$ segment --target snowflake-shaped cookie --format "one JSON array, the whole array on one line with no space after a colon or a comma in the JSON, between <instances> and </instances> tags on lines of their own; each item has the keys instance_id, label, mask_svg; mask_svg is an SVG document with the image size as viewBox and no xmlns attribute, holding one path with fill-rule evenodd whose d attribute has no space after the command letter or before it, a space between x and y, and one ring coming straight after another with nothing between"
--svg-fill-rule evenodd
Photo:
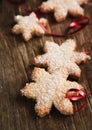
<instances>
[{"instance_id":1,"label":"snowflake-shaped cookie","mask_svg":"<svg viewBox=\"0 0 92 130\"><path fill-rule=\"evenodd\" d=\"M67 98L66 97L67 92L71 89L82 89L82 86L75 82L67 81L65 77L66 74L63 75L62 71L61 69L55 70L53 74L50 74L43 69L37 68L36 67L33 71L32 75L32 79L34 82L29 83L31 84L26 84L26 85L21 91L22 95L26 96L27 98L31 98L36 99L36 102L35 109L38 115L38 116L42 117L49 113L51 109L52 105L53 105L63 114L69 115L73 114L73 106L70 100ZM67 72L68 71L64 72L67 73Z\"/></svg>"},{"instance_id":2,"label":"snowflake-shaped cookie","mask_svg":"<svg viewBox=\"0 0 92 130\"><path fill-rule=\"evenodd\" d=\"M84 11L83 8L79 7L81 6L79 5L86 4L88 0L48 0L47 2L43 2L41 6L40 7L41 11L44 12L54 12L54 16L57 22L61 22L61 21L65 20L66 17L68 13L72 15L73 16L77 16L84 15Z\"/></svg>"},{"instance_id":3,"label":"snowflake-shaped cookie","mask_svg":"<svg viewBox=\"0 0 92 130\"><path fill-rule=\"evenodd\" d=\"M63 68L63 66L66 67L67 70L71 76L78 78L80 77L81 71L78 65L82 62L85 62L90 59L90 56L89 56L82 52L79 52L75 51L76 45L75 41L70 39L68 40L66 40L63 44L59 46L59 45L53 42L46 41L45 45L44 46L44 50L45 54L41 55L38 55L38 56L34 58L33 64L35 64L37 66L43 67L47 67L49 72L52 73L53 73L55 69L60 68L64 69Z\"/></svg>"},{"instance_id":4,"label":"snowflake-shaped cookie","mask_svg":"<svg viewBox=\"0 0 92 130\"><path fill-rule=\"evenodd\" d=\"M15 21L18 23L12 28L12 32L16 34L20 34L20 32L23 36L23 37L25 40L26 41L30 40L34 34L38 36L42 36L45 32L41 27L39 24L40 23L44 25L42 26L46 26L48 22L47 21L45 18L42 18L38 19L35 13L32 13L28 16L24 16L24 17L20 15L15 16Z\"/></svg>"}]
</instances>

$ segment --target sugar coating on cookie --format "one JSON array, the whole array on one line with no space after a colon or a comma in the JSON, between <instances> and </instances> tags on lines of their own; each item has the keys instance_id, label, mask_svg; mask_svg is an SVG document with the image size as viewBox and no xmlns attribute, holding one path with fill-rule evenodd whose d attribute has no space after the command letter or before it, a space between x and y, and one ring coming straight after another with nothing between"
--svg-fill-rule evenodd
<instances>
[{"instance_id":1,"label":"sugar coating on cookie","mask_svg":"<svg viewBox=\"0 0 92 130\"><path fill-rule=\"evenodd\" d=\"M45 69L37 68L35 68L32 73L32 80L35 81L28 84L27 82L26 86L22 89L21 90L21 94L27 97L27 98L31 98L36 99L36 102L35 109L38 115L38 116L42 117L46 115L47 114L49 114L52 106L53 105L63 114L70 115L74 113L73 108L73 106L70 100L66 97L66 93L71 89L82 89L82 86L75 82L68 81L67 78L68 74L66 69L62 70L63 69L57 69L53 74L49 74ZM64 73L62 72L63 70L64 72Z\"/></svg>"},{"instance_id":2,"label":"sugar coating on cookie","mask_svg":"<svg viewBox=\"0 0 92 130\"><path fill-rule=\"evenodd\" d=\"M42 36L45 32L39 24L40 23L44 25L42 26L46 26L48 23L48 21L44 18L40 18L39 20L34 12L33 12L28 16L23 16L19 15L15 16L15 22L17 22L17 24L12 28L12 32L16 34L20 34L21 33L22 34L25 41L26 41L30 40L33 36L34 35L38 36Z\"/></svg>"},{"instance_id":3,"label":"sugar coating on cookie","mask_svg":"<svg viewBox=\"0 0 92 130\"><path fill-rule=\"evenodd\" d=\"M73 16L77 16L84 15L84 11L82 7L79 5L87 4L88 0L49 0L47 1L42 3L40 7L40 9L41 11L46 13L47 12L54 12L54 16L57 22L60 22L66 19L68 13Z\"/></svg>"},{"instance_id":4,"label":"sugar coating on cookie","mask_svg":"<svg viewBox=\"0 0 92 130\"><path fill-rule=\"evenodd\" d=\"M74 40L70 39L66 40L65 42L60 45L57 44L53 42L46 41L45 45L44 43L44 47L43 49L44 53L43 55L39 55L34 58L33 64L40 67L47 67L48 71L51 73L52 73L58 68L62 68L63 70L63 66L65 67L71 76L75 78L79 78L81 73L81 71L78 65L83 62L87 62L85 61L90 60L90 56L85 54L86 53L80 52L75 51L76 47L76 42Z\"/></svg>"}]
</instances>

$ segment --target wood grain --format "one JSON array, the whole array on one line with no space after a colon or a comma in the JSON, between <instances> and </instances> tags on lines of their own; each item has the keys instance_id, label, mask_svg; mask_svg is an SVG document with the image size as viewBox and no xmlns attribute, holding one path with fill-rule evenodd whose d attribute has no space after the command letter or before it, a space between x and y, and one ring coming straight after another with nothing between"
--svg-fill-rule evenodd
<instances>
[{"instance_id":1,"label":"wood grain","mask_svg":"<svg viewBox=\"0 0 92 130\"><path fill-rule=\"evenodd\" d=\"M31 73L33 69L32 61L35 55L41 54L43 45L46 40L54 41L60 44L66 39L62 38L58 38L46 35L40 38L35 37L27 43L25 43L21 36L16 36L11 33L11 29L14 24L14 20L13 19L15 15L19 14L19 12L18 5L12 4L7 1L9 0L1 0L0 3L0 130L91 130L92 128L92 96L90 95L87 99L87 105L84 109L84 110L79 113L77 113L72 116L65 116L61 114L53 107L51 113L43 118L41 118L37 117L35 112L34 109L35 101L26 99L26 98L21 96L20 93L20 89L24 86L26 82L30 82L31 80ZM76 40L78 44L78 48L76 48L80 51L88 50L92 45L92 26L88 26L90 27L87 27L83 30L67 38L72 38ZM92 59L91 61L85 64L80 66L82 70L82 75L79 81L79 83L83 85L85 88L86 92L92 91ZM54 32L62 34L66 27L70 22L73 19L69 17L64 22L57 24L53 19L53 15L51 14L46 14L43 16L49 19L49 23L48 28L49 29ZM32 9L37 9L40 4L41 4L42 0L27 0L26 2L29 8ZM86 15L92 20L92 1L90 0L89 4L85 6L84 5ZM76 102L75 105L76 109L83 103L81 102ZM91 42L91 44L88 43Z\"/></svg>"}]
</instances>

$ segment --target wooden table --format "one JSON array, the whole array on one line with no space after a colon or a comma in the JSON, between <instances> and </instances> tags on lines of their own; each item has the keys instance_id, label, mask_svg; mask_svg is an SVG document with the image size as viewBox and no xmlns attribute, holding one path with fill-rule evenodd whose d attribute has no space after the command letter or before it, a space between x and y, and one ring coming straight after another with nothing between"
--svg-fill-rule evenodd
<instances>
[{"instance_id":1,"label":"wooden table","mask_svg":"<svg viewBox=\"0 0 92 130\"><path fill-rule=\"evenodd\" d=\"M92 128L92 96L90 95L87 99L87 104L85 108L79 113L76 113L72 116L65 116L61 114L53 107L50 114L42 118L37 117L37 116L34 110L35 101L31 100L25 98L20 95L20 90L26 83L31 81L31 73L33 69L32 61L35 55L41 54L43 45L46 40L54 41L60 44L66 39L64 38L58 38L46 35L40 38L35 37L27 43L25 42L21 36L16 36L11 33L11 29L14 24L14 16L20 13L19 10L18 5L12 4L7 1L9 0L1 0L0 3L0 130L91 130ZM68 38L72 38L76 40L77 42L77 50L81 51L88 50L92 45L92 26L87 26L85 29L71 36L68 36ZM78 82L84 86L86 92L88 92L92 91L92 60L83 65L81 65L82 73L80 80ZM52 14L45 14L44 17L48 18L49 22L48 29L51 30L56 33L62 34L64 31L66 27L73 19L72 17L68 17L64 22L60 23L56 23L54 19ZM27 0L27 4L30 9L36 9L40 5L43 0ZM85 10L85 14L92 20L92 1L90 0L91 1L87 4L89 5L84 6ZM82 104L82 102L76 102L75 106L77 110ZM92 52L91 55L92 57Z\"/></svg>"}]
</instances>

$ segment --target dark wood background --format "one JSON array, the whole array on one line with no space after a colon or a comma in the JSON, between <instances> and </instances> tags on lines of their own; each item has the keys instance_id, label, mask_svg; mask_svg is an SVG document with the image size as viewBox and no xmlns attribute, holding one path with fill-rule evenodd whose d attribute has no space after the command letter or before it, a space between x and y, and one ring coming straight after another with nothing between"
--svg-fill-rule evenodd
<instances>
[{"instance_id":1,"label":"dark wood background","mask_svg":"<svg viewBox=\"0 0 92 130\"><path fill-rule=\"evenodd\" d=\"M32 61L35 55L41 54L43 45L46 40L54 41L60 44L66 39L64 38L58 38L46 35L40 38L35 37L27 43L26 44L21 36L16 36L11 33L11 29L14 24L14 16L20 13L19 10L18 5L12 4L7 1L9 0L0 0L0 130L91 130L92 128L92 96L90 95L87 99L87 104L85 108L79 113L75 113L73 116L65 116L61 114L53 107L51 112L50 115L48 115L42 118L37 117L37 116L34 110L35 101L31 100L25 98L20 95L20 90L26 83L31 81L31 73L33 69ZM88 26L83 30L67 38L72 38L76 40L78 46L77 50L81 51L88 50L92 45L92 26ZM78 82L84 86L86 92L92 91L92 60L83 65L80 66L82 70L82 75L79 81ZM64 22L60 23L56 23L54 19L52 14L45 14L44 17L48 18L49 22L48 29L54 32L61 34L63 33L66 27L73 19L73 18L69 16ZM37 9L43 0L27 0L27 6L31 9ZM89 5L84 6L85 10L85 14L92 20L92 1L90 0L91 1L87 4ZM75 104L75 108L78 109L78 107L83 103L81 102L76 102Z\"/></svg>"}]
</instances>

